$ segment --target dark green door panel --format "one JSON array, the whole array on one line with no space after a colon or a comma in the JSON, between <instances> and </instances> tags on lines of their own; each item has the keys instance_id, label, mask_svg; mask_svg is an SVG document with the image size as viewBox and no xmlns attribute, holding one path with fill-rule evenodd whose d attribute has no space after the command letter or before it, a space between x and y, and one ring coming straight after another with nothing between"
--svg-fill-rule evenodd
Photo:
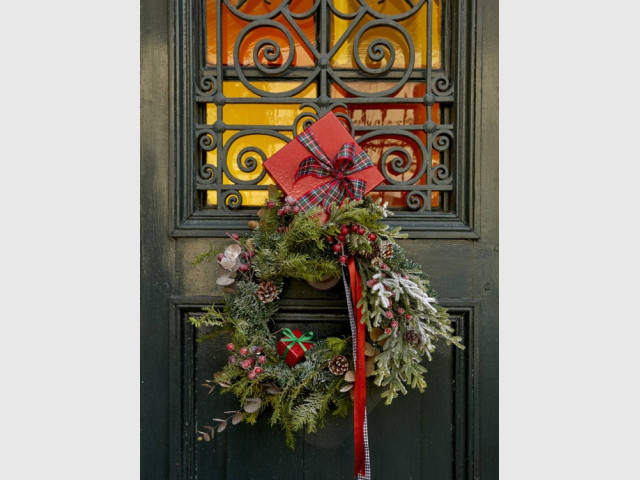
<instances>
[{"instance_id":1,"label":"dark green door panel","mask_svg":"<svg viewBox=\"0 0 640 480\"><path fill-rule=\"evenodd\" d=\"M165 0L141 0L141 478L151 480L174 479L312 479L350 479L353 466L353 439L351 418L329 418L323 431L299 436L295 452L285 446L283 433L268 426L266 418L254 426L242 424L231 426L208 443L195 441L196 424L238 407L233 396L208 395L202 384L227 358L220 343L195 343L195 333L184 319L218 299L213 265L190 265L193 257L221 239L172 237L175 217L173 206L177 156L175 111L177 87L173 73L176 43L172 25L185 19L174 17L175 5ZM475 101L464 114L473 115L473 144L466 147L475 158L467 181L473 182L473 226L477 239L415 239L402 242L409 253L429 273L441 303L448 307L467 348L464 353L441 344L432 362L426 363L428 387L424 395L413 391L387 407L375 399L375 391L370 391L369 422L372 473L373 479L498 479L498 76L498 1L491 0L477 4L474 68L476 72ZM283 326L304 324L323 335L349 331L340 287L322 294L301 283L288 286L279 320Z\"/></svg>"}]
</instances>

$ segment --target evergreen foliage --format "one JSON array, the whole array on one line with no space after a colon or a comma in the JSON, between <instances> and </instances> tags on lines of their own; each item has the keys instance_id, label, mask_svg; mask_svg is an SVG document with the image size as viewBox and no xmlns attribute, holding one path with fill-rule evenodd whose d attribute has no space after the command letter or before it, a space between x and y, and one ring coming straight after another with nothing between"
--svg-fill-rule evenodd
<instances>
[{"instance_id":1,"label":"evergreen foliage","mask_svg":"<svg viewBox=\"0 0 640 480\"><path fill-rule=\"evenodd\" d=\"M331 337L319 340L305 355L304 360L291 367L277 355L277 344L282 335L274 331L273 318L278 308L277 302L257 295L260 282L273 282L279 294L287 278L314 281L342 274L340 254L355 256L362 281L362 298L359 304L369 336L367 340L377 351L373 382L384 389L381 394L388 405L401 393L406 395L407 387L423 391L427 385L425 378L427 370L421 363L425 356L430 360L438 338L462 348L461 339L455 336L446 309L438 305L428 277L415 262L409 260L395 239L404 237L399 228L391 230L383 221L390 213L383 204L367 199L330 206L329 219L322 220L323 212L317 207L302 213L283 213L287 204L273 188L268 201L259 212L259 222L250 238L230 237L243 249L236 265L228 268L233 283L226 290L223 311L208 306L202 315L189 319L196 328L211 327L207 339L225 333L231 338L230 362L214 375L214 382L238 398L241 408L232 418L235 423L241 420L254 424L258 416L271 410L270 423L283 428L288 446L294 448L296 431L314 432L322 427L327 414L347 415L352 404L344 376L330 373L327 362L339 355L346 355L352 368L351 339ZM391 256L377 257L384 241L393 244ZM197 257L196 261L213 260L221 252L212 250ZM243 360L260 359L260 364L245 368ZM341 249L335 251L336 238L341 238ZM236 355L241 347L246 348L245 354ZM350 233L344 234L344 226L350 227ZM359 227L367 234L356 233Z\"/></svg>"}]
</instances>

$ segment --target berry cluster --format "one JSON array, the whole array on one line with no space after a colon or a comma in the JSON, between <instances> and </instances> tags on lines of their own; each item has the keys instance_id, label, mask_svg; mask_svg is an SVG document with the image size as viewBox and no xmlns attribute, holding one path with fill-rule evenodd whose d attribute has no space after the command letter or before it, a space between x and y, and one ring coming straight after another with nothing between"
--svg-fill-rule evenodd
<instances>
[{"instance_id":1,"label":"berry cluster","mask_svg":"<svg viewBox=\"0 0 640 480\"><path fill-rule=\"evenodd\" d=\"M340 226L339 234L335 238L331 236L326 237L326 241L331 244L333 244L333 252L340 255L339 262L344 266L348 260L348 258L345 245L348 235L363 235L366 233L366 229L362 226L357 224L353 224L350 226L344 225ZM375 242L377 238L377 234L370 232L367 236L370 242Z\"/></svg>"},{"instance_id":2,"label":"berry cluster","mask_svg":"<svg viewBox=\"0 0 640 480\"><path fill-rule=\"evenodd\" d=\"M284 200L284 205L277 210L277 215L283 219L289 215L295 215L301 212L301 208L297 204L297 200L291 196L286 196ZM275 203L270 200L267 204L267 208L275 208ZM278 228L278 232L284 232L286 229L285 225Z\"/></svg>"},{"instance_id":3,"label":"berry cluster","mask_svg":"<svg viewBox=\"0 0 640 480\"><path fill-rule=\"evenodd\" d=\"M248 378L252 380L262 373L262 367L259 365L264 365L267 360L265 355L261 346L242 347L236 350L234 343L229 343L226 347L227 350L235 354L230 355L228 360L231 365L238 365L243 369L248 371Z\"/></svg>"}]
</instances>

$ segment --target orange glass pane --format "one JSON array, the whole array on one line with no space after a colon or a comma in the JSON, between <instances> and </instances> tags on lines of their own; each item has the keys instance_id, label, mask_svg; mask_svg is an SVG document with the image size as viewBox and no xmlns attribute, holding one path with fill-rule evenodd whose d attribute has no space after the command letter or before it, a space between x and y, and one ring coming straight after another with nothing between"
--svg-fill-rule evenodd
<instances>
[{"instance_id":1,"label":"orange glass pane","mask_svg":"<svg viewBox=\"0 0 640 480\"><path fill-rule=\"evenodd\" d=\"M234 65L234 46L237 38L242 36L238 57L240 64L244 66L250 66L255 65L253 54L256 44L263 39L271 41L280 47L280 54L277 58L269 59L264 56L268 53L267 48L259 49L258 58L260 63L267 67L277 67L286 62L290 54L295 55L290 66L315 66L315 58L295 30L281 14L271 19L283 27L264 26L242 33L244 28L252 21L241 19L220 0L207 0L207 65L218 65L218 47L216 38L217 20L217 1L221 2L221 34L222 45L220 49L222 65ZM241 4L239 11L254 16L264 15L277 9L280 3L275 1L268 3L263 0L248 0ZM313 15L305 19L294 20L309 41L314 42L316 34L315 18ZM300 13L309 10L313 5L313 0L299 0L289 7L292 12ZM288 31L292 35L293 45L284 32ZM233 0L232 4L238 4L238 0Z\"/></svg>"},{"instance_id":2,"label":"orange glass pane","mask_svg":"<svg viewBox=\"0 0 640 480\"><path fill-rule=\"evenodd\" d=\"M395 60L392 68L407 68L411 63L408 41L399 30L386 26L373 26L362 33L357 46L358 56L366 67L372 69L384 67L390 59L388 48L382 47L386 51L383 59L377 62L370 59L368 55L368 47L377 40L381 39L389 41L395 50ZM427 22L427 2L406 19L397 21L404 28L414 46L414 55L413 64L415 68L426 67L428 58L427 51L428 43L426 26ZM373 18L366 14L353 29L332 58L331 65L336 68L358 68L353 54L354 43L358 34ZM440 0L433 1L432 15L431 64L433 68L441 68L441 5ZM368 0L370 8L386 15L398 15L409 12L413 9L405 0L388 0L380 4L376 1ZM352 20L345 20L335 16L331 36L332 45L336 44L352 23ZM347 13L356 13L360 6L354 0L335 0L334 3L339 11Z\"/></svg>"},{"instance_id":3,"label":"orange glass pane","mask_svg":"<svg viewBox=\"0 0 640 480\"><path fill-rule=\"evenodd\" d=\"M409 103L385 104L379 103L351 104L346 100L347 112L355 126L370 126L381 127L395 125L417 125L416 130L410 130L410 135L380 135L359 143L376 165L380 165L386 152L390 150L395 151L386 160L383 173L396 182L408 182L412 185L426 185L426 174L420 175L423 160L418 143L426 144L426 134L421 127L427 120L427 107L422 103ZM392 191L371 191L372 198L381 198L389 203L389 207L406 208L407 191ZM398 98L422 98L426 92L424 83L407 82L393 97ZM377 82L373 84L368 82L353 82L349 84L360 91L372 90L376 91L382 88L388 88L394 84ZM431 105L431 118L437 125L440 121L440 104ZM332 96L348 99L350 95L335 84L332 88ZM431 192L431 207L441 207L441 192ZM440 164L440 153L434 150L431 154L430 163L434 166ZM405 150L410 157L409 159L400 149ZM391 184L386 180L383 184Z\"/></svg>"}]
</instances>

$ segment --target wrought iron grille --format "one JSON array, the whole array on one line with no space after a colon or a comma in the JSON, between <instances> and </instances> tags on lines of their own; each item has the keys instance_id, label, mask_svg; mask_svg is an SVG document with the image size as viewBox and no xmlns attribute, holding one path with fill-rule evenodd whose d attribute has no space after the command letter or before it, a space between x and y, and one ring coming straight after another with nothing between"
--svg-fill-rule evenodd
<instances>
[{"instance_id":1,"label":"wrought iron grille","mask_svg":"<svg viewBox=\"0 0 640 480\"><path fill-rule=\"evenodd\" d=\"M275 149L279 148L328 111L332 110L377 165L386 180L372 193L389 201L392 207L402 212L449 212L452 208L454 183L452 156L454 145L454 87L450 77L448 5L435 0L313 0L305 1L273 0L208 0L207 9L209 30L201 37L201 66L195 89L195 185L199 209L240 213L261 203L270 180L261 165ZM287 111L279 117L293 119L289 124L273 123L265 111ZM227 29L226 24L233 24L237 30Z\"/></svg>"}]
</instances>

